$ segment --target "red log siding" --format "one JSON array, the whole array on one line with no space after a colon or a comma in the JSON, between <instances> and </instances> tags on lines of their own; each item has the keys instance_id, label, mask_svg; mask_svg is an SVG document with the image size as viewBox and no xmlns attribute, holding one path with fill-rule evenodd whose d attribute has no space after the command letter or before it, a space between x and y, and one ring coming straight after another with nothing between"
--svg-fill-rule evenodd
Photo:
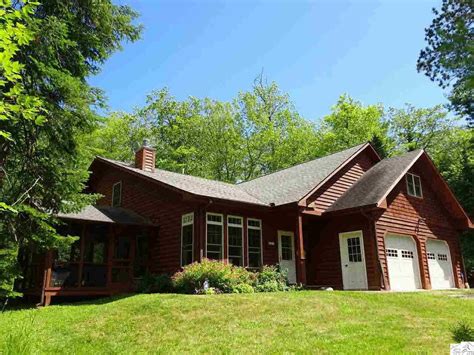
<instances>
[{"instance_id":1,"label":"red log siding","mask_svg":"<svg viewBox=\"0 0 474 355\"><path fill-rule=\"evenodd\" d=\"M362 230L363 236L368 285L369 289L381 289L381 275L376 252L376 244L373 231L367 218L359 214L355 215L350 215L335 217L328 220L318 229L308 232L313 235L306 236L314 240L313 247L309 252L311 253L310 260L307 267L313 269L307 273L312 279L307 281L309 285L328 286L338 289L343 289L339 239L339 233Z\"/></svg>"},{"instance_id":2,"label":"red log siding","mask_svg":"<svg viewBox=\"0 0 474 355\"><path fill-rule=\"evenodd\" d=\"M109 169L99 176L95 175L94 184L91 189L105 196L98 201L99 205L111 205L112 185L118 181L122 181L122 207L132 210L141 215L150 219L153 223L158 225L159 229L155 236L151 236L149 253L150 255L149 263L150 271L155 273L174 272L180 268L181 225L181 216L186 213L194 212L196 206L181 200L179 195L155 184L126 173L117 171L114 169Z\"/></svg>"},{"instance_id":3,"label":"red log siding","mask_svg":"<svg viewBox=\"0 0 474 355\"><path fill-rule=\"evenodd\" d=\"M330 179L313 195L308 200L308 204L318 210L324 211L329 207L346 191L368 170L376 163L373 156L369 154L368 150L363 151L342 169Z\"/></svg>"},{"instance_id":4,"label":"red log siding","mask_svg":"<svg viewBox=\"0 0 474 355\"><path fill-rule=\"evenodd\" d=\"M453 264L453 269L456 286L460 288L464 287L462 280L462 260L458 233L449 217L449 213L431 187L429 176L425 176L421 165L417 162L411 171L421 177L423 198L408 196L405 177L399 182L387 198L388 207L378 218L376 225L378 249L386 280L389 281L385 253L384 237L388 233L392 233L412 236L416 241L420 263L420 276L424 288L431 288L426 251L426 242L428 238L444 240L448 243Z\"/></svg>"},{"instance_id":5,"label":"red log siding","mask_svg":"<svg viewBox=\"0 0 474 355\"><path fill-rule=\"evenodd\" d=\"M220 203L204 204L181 199L180 195L156 184L123 172L112 168L96 171L90 187L91 191L100 193L105 196L98 201L98 205L111 205L112 185L122 180L122 207L132 210L141 215L148 218L159 227L158 235L152 238L150 248L150 271L156 273L171 273L180 269L181 231L181 218L184 213L194 212L194 260L200 260L200 256L205 254L205 248L206 212L224 214L224 259L227 259L227 216L232 215L244 217L244 265L248 265L247 250L247 218L253 218L262 220L262 243L263 265L272 265L278 263L278 249L277 230L292 231L297 237L296 228L297 217L296 209L280 208L276 210L241 204L226 204ZM298 243L295 238L295 249Z\"/></svg>"}]
</instances>

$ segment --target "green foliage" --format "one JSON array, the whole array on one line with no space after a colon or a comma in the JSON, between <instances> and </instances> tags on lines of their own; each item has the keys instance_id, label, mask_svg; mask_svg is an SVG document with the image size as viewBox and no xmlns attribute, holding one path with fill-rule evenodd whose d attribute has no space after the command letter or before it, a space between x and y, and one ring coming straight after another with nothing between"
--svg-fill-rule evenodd
<instances>
[{"instance_id":1,"label":"green foliage","mask_svg":"<svg viewBox=\"0 0 474 355\"><path fill-rule=\"evenodd\" d=\"M234 266L230 264L226 264L219 261L205 259L200 263L196 262L189 265L185 266L181 272L177 272L173 277L173 283L176 291L183 293L201 293L205 282L207 279L209 288L213 288L224 293L229 293L233 291L234 287L242 287L236 285L247 284L251 285L253 277L253 273L249 272L244 268Z\"/></svg>"},{"instance_id":2,"label":"green foliage","mask_svg":"<svg viewBox=\"0 0 474 355\"><path fill-rule=\"evenodd\" d=\"M388 125L382 119L384 112L382 105L374 105L364 106L347 95L342 95L332 110L331 114L325 116L322 120L319 134L321 138L321 144L325 152L336 152L358 144L372 140L376 136L384 148L389 145L387 135Z\"/></svg>"},{"instance_id":3,"label":"green foliage","mask_svg":"<svg viewBox=\"0 0 474 355\"><path fill-rule=\"evenodd\" d=\"M255 282L255 292L270 292L285 291L289 290L287 275L285 272L281 271L278 266L264 266L261 271L257 273L257 276Z\"/></svg>"},{"instance_id":4,"label":"green foliage","mask_svg":"<svg viewBox=\"0 0 474 355\"><path fill-rule=\"evenodd\" d=\"M430 79L436 82L443 88L452 88L449 97L452 107L460 116L464 116L472 123L474 119L474 33L473 29L474 23L474 7L471 0L443 0L441 10L433 9L435 17L430 26L425 31L425 38L428 46L420 52L417 65L418 71L424 72Z\"/></svg>"},{"instance_id":5,"label":"green foliage","mask_svg":"<svg viewBox=\"0 0 474 355\"><path fill-rule=\"evenodd\" d=\"M157 166L167 170L224 181L235 182L246 180L313 158L323 153L317 147L314 126L297 114L287 96L280 91L275 83L268 83L260 76L255 82L252 91L240 93L236 99L229 103L206 99L197 99L192 97L184 101L178 101L170 95L167 89L156 91L149 95L145 107L137 110L133 115L115 114L102 124L97 131L85 138L85 145L93 147L91 151L116 159L132 161L134 152L145 138L149 138L159 153L157 157Z\"/></svg>"},{"instance_id":6,"label":"green foliage","mask_svg":"<svg viewBox=\"0 0 474 355\"><path fill-rule=\"evenodd\" d=\"M457 343L474 341L474 330L468 323L464 322L459 322L451 331L453 340Z\"/></svg>"},{"instance_id":7,"label":"green foliage","mask_svg":"<svg viewBox=\"0 0 474 355\"><path fill-rule=\"evenodd\" d=\"M154 275L147 272L139 281L137 287L137 293L167 293L173 291L173 283L171 277L167 274Z\"/></svg>"},{"instance_id":8,"label":"green foliage","mask_svg":"<svg viewBox=\"0 0 474 355\"><path fill-rule=\"evenodd\" d=\"M456 122L454 119L448 117L447 111L440 105L435 106L431 108L417 108L407 103L404 108L398 109L391 108L388 113L387 121L389 124L390 131L389 133L394 142L396 152L402 152L411 151L417 149L425 149L429 151L438 141L446 133L455 126Z\"/></svg>"},{"instance_id":9,"label":"green foliage","mask_svg":"<svg viewBox=\"0 0 474 355\"><path fill-rule=\"evenodd\" d=\"M208 260L206 259L200 263L195 263L185 266L181 272L176 273L173 277L173 283L176 291L182 293L212 294L217 293L242 293L267 292L288 291L293 289L288 286L287 275L280 270L278 266L264 266L259 272L252 272L242 267L238 267L218 261ZM206 280L208 283L208 290L204 286Z\"/></svg>"},{"instance_id":10,"label":"green foliage","mask_svg":"<svg viewBox=\"0 0 474 355\"><path fill-rule=\"evenodd\" d=\"M45 0L40 4L29 2L15 2L13 7L9 1L2 1L0 21L0 85L2 97L0 109L1 127L7 139L0 138L0 160L3 176L0 180L0 198L1 204L0 225L0 249L11 249L15 253L25 247L44 248L57 247L65 243L70 243L71 239L62 237L56 233L53 213L76 211L85 205L94 202L98 196L82 194L88 175L87 169L89 162L87 152L81 152L78 140L82 135L92 131L99 119L93 109L103 104L102 92L88 84L86 77L97 73L101 65L112 53L120 48L123 40L135 41L140 33L140 27L131 23L138 15L127 6L115 6L108 0L96 2L75 2L55 0ZM0 269L0 278L10 280L20 277L17 267L9 267L7 273ZM9 294L11 287L2 289L1 294Z\"/></svg>"},{"instance_id":11,"label":"green foliage","mask_svg":"<svg viewBox=\"0 0 474 355\"><path fill-rule=\"evenodd\" d=\"M250 293L254 293L255 291L253 286L252 288L252 285L246 283L242 283L240 284L236 284L236 285L232 287L232 293L239 293L243 294Z\"/></svg>"}]
</instances>

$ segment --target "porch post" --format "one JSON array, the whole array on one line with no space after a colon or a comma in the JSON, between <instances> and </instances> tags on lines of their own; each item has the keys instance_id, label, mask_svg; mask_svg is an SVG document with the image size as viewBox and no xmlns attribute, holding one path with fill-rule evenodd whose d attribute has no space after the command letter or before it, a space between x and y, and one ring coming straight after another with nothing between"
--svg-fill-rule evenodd
<instances>
[{"instance_id":1,"label":"porch post","mask_svg":"<svg viewBox=\"0 0 474 355\"><path fill-rule=\"evenodd\" d=\"M53 256L53 252L50 248L46 253L45 258L45 265L43 283L42 297L41 302L44 306L48 306L51 302L51 295L46 292L46 288L50 287L52 270Z\"/></svg>"},{"instance_id":2,"label":"porch post","mask_svg":"<svg viewBox=\"0 0 474 355\"><path fill-rule=\"evenodd\" d=\"M297 282L302 284L306 284L306 269L305 260L306 258L304 249L303 232L303 225L302 216L300 212L298 212L297 220L296 237L296 256L297 260L296 264L297 270Z\"/></svg>"}]
</instances>

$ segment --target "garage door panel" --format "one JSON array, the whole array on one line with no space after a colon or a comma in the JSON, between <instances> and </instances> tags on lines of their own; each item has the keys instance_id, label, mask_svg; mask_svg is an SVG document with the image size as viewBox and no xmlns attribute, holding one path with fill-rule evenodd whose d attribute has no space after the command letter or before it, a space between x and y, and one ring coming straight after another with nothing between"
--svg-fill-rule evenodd
<instances>
[{"instance_id":1,"label":"garage door panel","mask_svg":"<svg viewBox=\"0 0 474 355\"><path fill-rule=\"evenodd\" d=\"M415 243L412 237L396 235L387 235L385 238L385 242L388 272L389 276L390 284L392 290L415 290L421 288L418 257Z\"/></svg>"},{"instance_id":2,"label":"garage door panel","mask_svg":"<svg viewBox=\"0 0 474 355\"><path fill-rule=\"evenodd\" d=\"M446 242L437 240L428 240L426 244L428 264L432 289L447 289L455 287L452 267L452 263L449 248Z\"/></svg>"}]
</instances>

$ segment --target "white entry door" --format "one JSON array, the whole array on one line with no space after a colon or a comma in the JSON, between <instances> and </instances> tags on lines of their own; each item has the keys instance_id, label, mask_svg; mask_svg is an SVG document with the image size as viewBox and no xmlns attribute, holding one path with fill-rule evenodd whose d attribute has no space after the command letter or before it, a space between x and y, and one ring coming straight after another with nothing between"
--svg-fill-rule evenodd
<instances>
[{"instance_id":1,"label":"white entry door","mask_svg":"<svg viewBox=\"0 0 474 355\"><path fill-rule=\"evenodd\" d=\"M450 253L447 243L443 241L432 240L428 240L426 244L428 264L432 289L447 289L455 287Z\"/></svg>"},{"instance_id":2,"label":"white entry door","mask_svg":"<svg viewBox=\"0 0 474 355\"><path fill-rule=\"evenodd\" d=\"M292 232L278 231L278 240L279 260L279 264L281 269L286 271L288 276L288 280L290 284L296 284L296 267L295 263L294 240L294 235Z\"/></svg>"},{"instance_id":3,"label":"white entry door","mask_svg":"<svg viewBox=\"0 0 474 355\"><path fill-rule=\"evenodd\" d=\"M410 236L392 235L387 235L385 238L385 243L387 263L390 285L391 290L400 291L406 291L420 289L421 285L419 267L419 261L415 241Z\"/></svg>"},{"instance_id":4,"label":"white entry door","mask_svg":"<svg viewBox=\"0 0 474 355\"><path fill-rule=\"evenodd\" d=\"M344 289L368 289L366 268L363 238L362 231L353 231L355 232L340 233L339 235L341 262L343 282Z\"/></svg>"}]
</instances>

